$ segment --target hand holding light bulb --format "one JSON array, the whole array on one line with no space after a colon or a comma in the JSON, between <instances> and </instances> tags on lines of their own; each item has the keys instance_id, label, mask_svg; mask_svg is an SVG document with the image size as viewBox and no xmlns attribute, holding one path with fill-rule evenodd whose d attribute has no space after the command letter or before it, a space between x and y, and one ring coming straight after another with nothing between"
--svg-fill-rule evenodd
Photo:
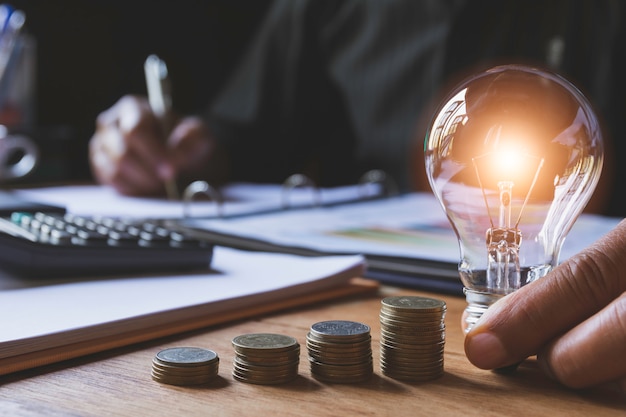
<instances>
[{"instance_id":1,"label":"hand holding light bulb","mask_svg":"<svg viewBox=\"0 0 626 417\"><path fill-rule=\"evenodd\" d=\"M425 143L426 171L432 188L442 205L458 237L460 253L459 274L464 285L468 306L465 311L464 330L468 332L488 307L500 298L544 276L558 265L560 249L567 234L590 198L599 179L603 160L603 146L599 123L587 100L572 84L555 74L524 66L510 65L497 67L468 79L453 91L435 116Z\"/></svg>"},{"instance_id":2,"label":"hand holding light bulb","mask_svg":"<svg viewBox=\"0 0 626 417\"><path fill-rule=\"evenodd\" d=\"M626 219L612 231L581 253L567 260L544 278L530 284L503 298L490 307L467 335L465 342L466 355L473 364L484 369L495 369L518 363L528 357L536 354L541 366L547 374L569 387L582 388L606 383L611 388L617 388L626 397L626 361L623 356L626 343L626 250Z\"/></svg>"},{"instance_id":3,"label":"hand holding light bulb","mask_svg":"<svg viewBox=\"0 0 626 417\"><path fill-rule=\"evenodd\" d=\"M502 66L472 77L455 90L437 113L425 142L425 159L429 180L459 239L460 257L459 270L468 303L462 326L467 333L466 352L470 361L480 368L495 369L513 365L534 354L548 374L570 387L586 387L615 381L626 394L626 362L623 358L626 332L626 221L585 251L559 265L559 252L566 235L590 198L600 176L603 158L603 147L599 124L588 102L574 86L557 75L524 66Z\"/></svg>"}]
</instances>

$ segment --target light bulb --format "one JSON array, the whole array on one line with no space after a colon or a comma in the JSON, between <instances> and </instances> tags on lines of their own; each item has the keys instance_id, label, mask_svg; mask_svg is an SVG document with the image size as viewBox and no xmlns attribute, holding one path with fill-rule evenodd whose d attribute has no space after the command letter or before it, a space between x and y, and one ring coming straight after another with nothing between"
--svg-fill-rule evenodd
<instances>
[{"instance_id":1,"label":"light bulb","mask_svg":"<svg viewBox=\"0 0 626 417\"><path fill-rule=\"evenodd\" d=\"M436 113L425 140L425 163L430 185L442 205L459 241L460 256L459 271L468 305L463 316L463 330L469 331L486 309L498 299L545 275L558 264L560 250L567 234L591 197L600 176L603 158L603 144L599 123L589 103L579 90L559 75L535 68L519 65L508 65L493 68L468 78L451 93Z\"/></svg>"}]
</instances>

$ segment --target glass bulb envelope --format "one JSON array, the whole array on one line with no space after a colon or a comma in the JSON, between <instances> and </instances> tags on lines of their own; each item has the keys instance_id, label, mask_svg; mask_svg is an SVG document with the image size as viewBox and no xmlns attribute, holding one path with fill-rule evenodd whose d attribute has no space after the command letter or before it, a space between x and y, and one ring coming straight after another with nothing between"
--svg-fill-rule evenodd
<instances>
[{"instance_id":1,"label":"glass bulb envelope","mask_svg":"<svg viewBox=\"0 0 626 417\"><path fill-rule=\"evenodd\" d=\"M435 114L425 140L425 163L430 184L446 213L459 240L460 257L459 272L468 302L463 325L467 332L490 305L499 298L545 275L558 264L560 249L567 234L591 197L600 176L603 158L603 144L600 126L590 104L577 88L559 75L540 69L519 65L509 65L496 67L468 78L454 89Z\"/></svg>"}]
</instances>

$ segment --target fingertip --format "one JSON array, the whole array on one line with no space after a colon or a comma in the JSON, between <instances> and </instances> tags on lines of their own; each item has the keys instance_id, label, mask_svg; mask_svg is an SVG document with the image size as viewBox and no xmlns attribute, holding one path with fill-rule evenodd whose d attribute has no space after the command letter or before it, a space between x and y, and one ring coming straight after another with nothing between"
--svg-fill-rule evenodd
<instances>
[{"instance_id":1,"label":"fingertip","mask_svg":"<svg viewBox=\"0 0 626 417\"><path fill-rule=\"evenodd\" d=\"M471 363L477 367L483 369L494 369L503 367L511 364L508 360L508 355L506 350L500 339L494 334L488 331L470 331L466 337L464 346L466 355Z\"/></svg>"},{"instance_id":2,"label":"fingertip","mask_svg":"<svg viewBox=\"0 0 626 417\"><path fill-rule=\"evenodd\" d=\"M118 125L119 130L124 134L127 134L135 129L139 123L140 117L140 112L134 107L127 104L119 114Z\"/></svg>"}]
</instances>

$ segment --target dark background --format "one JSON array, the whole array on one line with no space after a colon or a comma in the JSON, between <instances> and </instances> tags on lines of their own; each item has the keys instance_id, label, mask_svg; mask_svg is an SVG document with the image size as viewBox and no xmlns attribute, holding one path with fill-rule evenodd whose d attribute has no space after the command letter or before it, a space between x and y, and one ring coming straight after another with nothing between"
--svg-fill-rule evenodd
<instances>
[{"instance_id":1,"label":"dark background","mask_svg":"<svg viewBox=\"0 0 626 417\"><path fill-rule=\"evenodd\" d=\"M26 12L26 32L36 40L37 50L35 125L14 127L37 140L43 156L37 170L27 178L15 182L60 182L91 179L88 163L87 148L98 114L112 105L125 93L146 94L142 63L149 54L156 53L168 63L172 84L175 111L186 114L203 112L233 69L270 5L271 0L14 0L7 3ZM451 82L463 74L501 63L521 62L544 65L546 41L558 33L565 41L563 60L557 70L581 89L595 107L604 131L606 148L604 174L597 192L608 204L605 214L624 216L626 207L618 182L626 176L626 165L619 160L626 152L624 136L624 118L626 114L626 48L626 7L623 2L612 0L480 0L481 8L468 1L456 16L446 47L447 62L443 77Z\"/></svg>"},{"instance_id":2,"label":"dark background","mask_svg":"<svg viewBox=\"0 0 626 417\"><path fill-rule=\"evenodd\" d=\"M32 175L20 181L56 181L90 179L87 155L87 145L93 131L98 113L109 107L125 93L145 94L146 90L142 64L149 54L155 53L167 62L173 87L173 102L176 110L185 113L197 113L204 110L229 73L267 9L268 0L21 0L15 0L7 3L26 13L25 31L36 40L37 54L35 111L35 126L18 126L12 130L26 132L38 142L43 154L40 165Z\"/></svg>"}]
</instances>

